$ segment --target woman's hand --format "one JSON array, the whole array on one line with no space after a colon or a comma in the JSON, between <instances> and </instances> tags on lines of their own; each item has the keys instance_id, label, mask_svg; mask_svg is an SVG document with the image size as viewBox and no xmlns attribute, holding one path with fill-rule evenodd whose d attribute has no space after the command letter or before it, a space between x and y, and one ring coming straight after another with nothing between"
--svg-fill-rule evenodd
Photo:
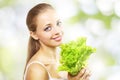
<instances>
[{"instance_id":1,"label":"woman's hand","mask_svg":"<svg viewBox=\"0 0 120 80\"><path fill-rule=\"evenodd\" d=\"M86 68L82 69L76 76L73 76L68 73L68 80L89 80L89 78L91 74L90 70Z\"/></svg>"}]
</instances>

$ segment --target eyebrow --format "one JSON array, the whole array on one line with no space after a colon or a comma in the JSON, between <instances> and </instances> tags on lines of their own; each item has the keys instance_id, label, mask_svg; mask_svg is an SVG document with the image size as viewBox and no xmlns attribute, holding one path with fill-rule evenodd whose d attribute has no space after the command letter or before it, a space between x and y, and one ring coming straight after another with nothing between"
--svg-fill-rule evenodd
<instances>
[{"instance_id":1,"label":"eyebrow","mask_svg":"<svg viewBox=\"0 0 120 80\"><path fill-rule=\"evenodd\" d=\"M48 26L52 25L49 23L45 25L45 27Z\"/></svg>"},{"instance_id":2,"label":"eyebrow","mask_svg":"<svg viewBox=\"0 0 120 80\"><path fill-rule=\"evenodd\" d=\"M47 23L45 26L51 25L51 23ZM61 23L61 20L59 19L55 22L59 22L60 21Z\"/></svg>"}]
</instances>

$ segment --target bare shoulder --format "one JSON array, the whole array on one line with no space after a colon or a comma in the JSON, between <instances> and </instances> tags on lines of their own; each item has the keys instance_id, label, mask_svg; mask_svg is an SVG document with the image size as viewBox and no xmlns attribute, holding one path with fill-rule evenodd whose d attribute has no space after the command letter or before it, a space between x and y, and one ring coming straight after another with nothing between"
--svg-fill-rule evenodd
<instances>
[{"instance_id":1,"label":"bare shoulder","mask_svg":"<svg viewBox=\"0 0 120 80\"><path fill-rule=\"evenodd\" d=\"M48 80L49 79L48 74L48 73L44 67L40 64L36 63L32 64L31 64L28 69L26 77L26 80Z\"/></svg>"}]
</instances>

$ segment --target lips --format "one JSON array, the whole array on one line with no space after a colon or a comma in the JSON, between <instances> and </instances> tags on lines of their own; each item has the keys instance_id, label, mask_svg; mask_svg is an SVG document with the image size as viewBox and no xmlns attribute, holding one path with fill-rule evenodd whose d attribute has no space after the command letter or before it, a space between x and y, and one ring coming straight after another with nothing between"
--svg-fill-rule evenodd
<instances>
[{"instance_id":1,"label":"lips","mask_svg":"<svg viewBox=\"0 0 120 80\"><path fill-rule=\"evenodd\" d=\"M56 36L58 37L54 37L53 40L57 41L61 41L62 40L62 36Z\"/></svg>"}]
</instances>

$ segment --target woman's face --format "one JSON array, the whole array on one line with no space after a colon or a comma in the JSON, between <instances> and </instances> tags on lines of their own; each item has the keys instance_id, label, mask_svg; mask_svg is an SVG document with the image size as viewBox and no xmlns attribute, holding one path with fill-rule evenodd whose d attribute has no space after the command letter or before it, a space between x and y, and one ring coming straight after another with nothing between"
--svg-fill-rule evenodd
<instances>
[{"instance_id":1,"label":"woman's face","mask_svg":"<svg viewBox=\"0 0 120 80\"><path fill-rule=\"evenodd\" d=\"M61 22L56 13L55 10L49 9L46 10L46 11L41 14L38 15L36 19L37 23L36 21L37 26L35 36L36 34L37 39L38 38L41 45L41 46L44 45L54 47L59 46L61 44L62 40L63 30L62 32Z\"/></svg>"}]
</instances>

